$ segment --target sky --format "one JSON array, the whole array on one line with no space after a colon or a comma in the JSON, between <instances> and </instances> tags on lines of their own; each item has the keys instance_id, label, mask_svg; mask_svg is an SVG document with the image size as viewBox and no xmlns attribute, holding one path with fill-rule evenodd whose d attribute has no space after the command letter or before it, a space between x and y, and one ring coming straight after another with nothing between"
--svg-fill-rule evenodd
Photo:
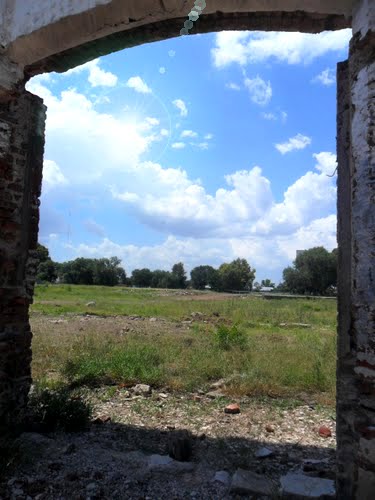
<instances>
[{"instance_id":1,"label":"sky","mask_svg":"<svg viewBox=\"0 0 375 500\"><path fill-rule=\"evenodd\" d=\"M42 97L47 107L46 138L39 241L48 247L52 258L60 262L83 256L95 258L118 256L129 276L134 268L169 269L181 260L188 272L197 265L218 265L244 257L256 271L256 281L268 278L279 283L284 268L293 262L297 250L323 246L330 250L336 246L336 63L346 59L351 30L343 30L316 35L278 32L225 32L184 36L139 46L102 57L62 74L53 73L40 75L27 82L28 90Z\"/></svg>"}]
</instances>

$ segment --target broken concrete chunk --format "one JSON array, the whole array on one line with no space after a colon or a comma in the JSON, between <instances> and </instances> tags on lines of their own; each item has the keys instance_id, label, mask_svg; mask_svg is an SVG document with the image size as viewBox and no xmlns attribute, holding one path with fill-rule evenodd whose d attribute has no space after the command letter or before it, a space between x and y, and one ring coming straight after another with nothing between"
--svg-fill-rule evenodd
<instances>
[{"instance_id":1,"label":"broken concrete chunk","mask_svg":"<svg viewBox=\"0 0 375 500\"><path fill-rule=\"evenodd\" d=\"M276 492L276 485L269 479L253 472L241 469L237 469L232 479L231 488L231 492L236 493L252 495L256 496L263 496L270 495L270 496Z\"/></svg>"},{"instance_id":2,"label":"broken concrete chunk","mask_svg":"<svg viewBox=\"0 0 375 500\"><path fill-rule=\"evenodd\" d=\"M281 497L295 500L320 499L332 499L336 497L335 484L333 480L307 476L303 474L295 473L289 473L280 479L281 486Z\"/></svg>"}]
</instances>

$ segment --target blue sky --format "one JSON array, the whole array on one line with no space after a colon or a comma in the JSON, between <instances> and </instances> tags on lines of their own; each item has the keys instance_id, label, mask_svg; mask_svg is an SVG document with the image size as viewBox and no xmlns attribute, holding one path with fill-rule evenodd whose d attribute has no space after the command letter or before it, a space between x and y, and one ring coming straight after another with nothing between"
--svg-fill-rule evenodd
<instances>
[{"instance_id":1,"label":"blue sky","mask_svg":"<svg viewBox=\"0 0 375 500\"><path fill-rule=\"evenodd\" d=\"M185 36L132 48L92 61L61 75L55 73L37 76L28 83L28 89L42 97L48 107L40 229L40 241L49 247L53 259L61 261L83 256L97 257L117 255L128 273L139 267L170 269L175 262L183 261L187 270L202 264L217 266L238 257L246 258L257 271L256 279L271 278L279 282L284 268L294 260L296 250L322 245L329 249L336 247L336 176L330 177L336 166L336 91L335 70L337 62L347 58L350 30L312 35L293 33L234 32Z\"/></svg>"}]
</instances>

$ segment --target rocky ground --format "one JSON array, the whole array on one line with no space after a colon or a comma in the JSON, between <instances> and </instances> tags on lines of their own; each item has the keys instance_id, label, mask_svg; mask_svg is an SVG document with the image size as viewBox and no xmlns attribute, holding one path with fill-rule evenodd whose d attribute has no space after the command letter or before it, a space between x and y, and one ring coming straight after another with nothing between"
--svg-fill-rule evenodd
<instances>
[{"instance_id":1,"label":"rocky ground","mask_svg":"<svg viewBox=\"0 0 375 500\"><path fill-rule=\"evenodd\" d=\"M285 498L334 498L333 484L335 464L335 425L332 408L317 407L312 400L300 405L270 399L263 401L247 398L233 401L221 396L221 380L205 394L172 394L165 391L152 392L149 387L109 387L88 391L86 396L94 406L93 420L88 431L74 434L58 433L49 434L25 433L18 439L18 453L0 485L0 499L142 499L223 499L238 498L243 495L247 498L277 498L283 490ZM182 449L184 461L171 458L177 447ZM230 410L235 413L226 413L225 409L230 403L237 405Z\"/></svg>"}]
</instances>

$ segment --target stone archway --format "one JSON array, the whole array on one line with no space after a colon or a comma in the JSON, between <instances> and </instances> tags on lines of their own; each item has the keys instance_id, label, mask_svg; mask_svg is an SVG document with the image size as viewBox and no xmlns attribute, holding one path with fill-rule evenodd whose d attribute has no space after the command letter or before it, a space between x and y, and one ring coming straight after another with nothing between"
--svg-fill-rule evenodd
<instances>
[{"instance_id":1,"label":"stone archway","mask_svg":"<svg viewBox=\"0 0 375 500\"><path fill-rule=\"evenodd\" d=\"M31 381L31 334L28 317L28 307L32 301L36 262L36 251L43 156L45 108L41 100L24 90L25 81L32 75L52 70L63 71L101 55L127 47L178 35L192 5L188 1L162 0L128 0L92 0L62 1L51 5L49 0L40 0L25 7L23 0L6 0L0 12L1 39L0 68L0 218L0 432L8 430L17 419L25 404ZM195 27L195 32L218 31L224 29L273 30L317 32L353 26L349 61L338 65L338 158L339 166L338 189L339 288L338 364L337 372L338 499L373 499L375 488L375 209L375 154L375 4L369 0L207 0L207 7Z\"/></svg>"}]
</instances>

